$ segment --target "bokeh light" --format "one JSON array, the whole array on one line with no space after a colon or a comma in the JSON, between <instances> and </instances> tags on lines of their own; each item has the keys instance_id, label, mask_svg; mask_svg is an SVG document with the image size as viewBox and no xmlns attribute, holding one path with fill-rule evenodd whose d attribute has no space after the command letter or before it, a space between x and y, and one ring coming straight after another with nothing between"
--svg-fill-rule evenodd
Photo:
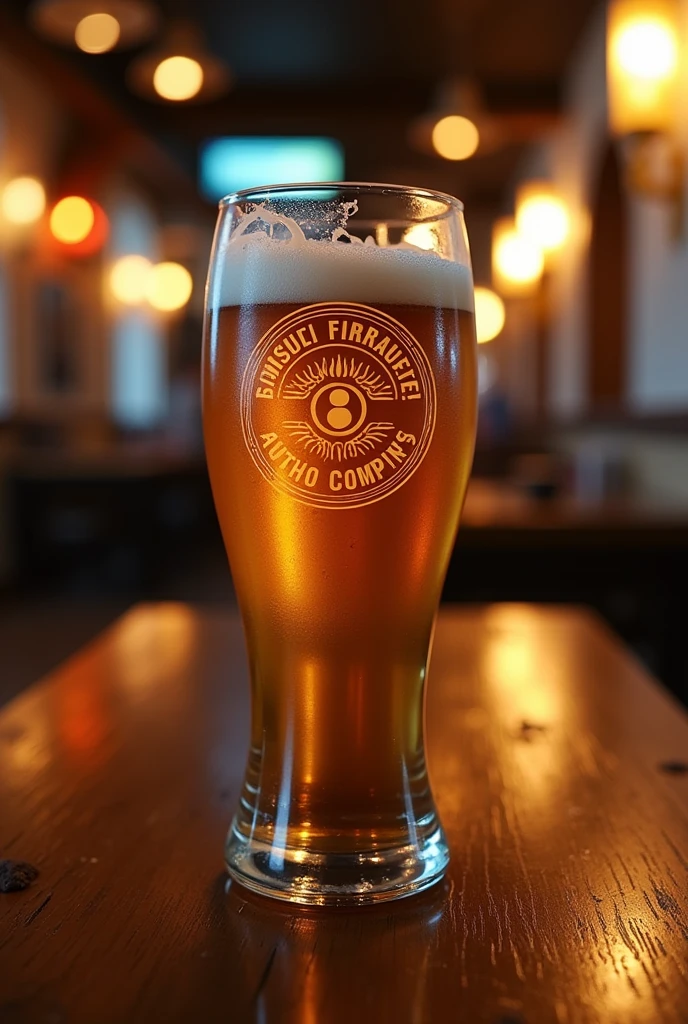
<instances>
[{"instance_id":1,"label":"bokeh light","mask_svg":"<svg viewBox=\"0 0 688 1024\"><path fill-rule=\"evenodd\" d=\"M544 263L542 250L519 233L512 218L503 218L495 224L493 235L492 259L494 281L502 292L509 294L527 291L538 281L542 274Z\"/></svg>"},{"instance_id":2,"label":"bokeh light","mask_svg":"<svg viewBox=\"0 0 688 1024\"><path fill-rule=\"evenodd\" d=\"M7 183L2 191L0 202L2 213L6 220L17 225L26 225L36 222L44 213L46 202L45 190L41 182L33 177L23 176L14 179Z\"/></svg>"},{"instance_id":3,"label":"bokeh light","mask_svg":"<svg viewBox=\"0 0 688 1024\"><path fill-rule=\"evenodd\" d=\"M479 143L479 133L475 124L467 118L459 115L449 115L440 119L435 125L432 131L432 143L437 153L444 159L458 161L470 158L477 150Z\"/></svg>"},{"instance_id":4,"label":"bokeh light","mask_svg":"<svg viewBox=\"0 0 688 1024\"><path fill-rule=\"evenodd\" d=\"M502 299L491 289L481 286L475 286L475 315L477 340L479 344L486 343L497 337L504 327L505 319L505 308Z\"/></svg>"},{"instance_id":5,"label":"bokeh light","mask_svg":"<svg viewBox=\"0 0 688 1024\"><path fill-rule=\"evenodd\" d=\"M173 101L181 101L190 99L197 95L202 88L204 75L203 70L199 62L191 58L183 56L171 56L161 61L156 68L153 77L153 84L156 91L162 98Z\"/></svg>"},{"instance_id":6,"label":"bokeh light","mask_svg":"<svg viewBox=\"0 0 688 1024\"><path fill-rule=\"evenodd\" d=\"M676 69L678 62L678 44L672 26L659 16L653 15L639 16L621 27L614 41L614 53L620 67L629 74L643 79L656 80L671 76Z\"/></svg>"},{"instance_id":7,"label":"bokeh light","mask_svg":"<svg viewBox=\"0 0 688 1024\"><path fill-rule=\"evenodd\" d=\"M554 251L562 247L569 235L570 229L570 218L565 204L548 182L529 182L520 189L517 196L516 211L516 223L519 233L546 252Z\"/></svg>"},{"instance_id":8,"label":"bokeh light","mask_svg":"<svg viewBox=\"0 0 688 1024\"><path fill-rule=\"evenodd\" d=\"M151 306L160 311L167 312L179 310L187 304L191 296L193 285L192 277L188 270L180 264L173 262L162 262L152 267L147 277L146 288L146 296Z\"/></svg>"},{"instance_id":9,"label":"bokeh light","mask_svg":"<svg viewBox=\"0 0 688 1024\"><path fill-rule=\"evenodd\" d=\"M624 135L648 131L673 131L678 113L681 54L681 36L677 4L671 0L611 0L608 7L607 42L607 81L610 126L616 135Z\"/></svg>"},{"instance_id":10,"label":"bokeh light","mask_svg":"<svg viewBox=\"0 0 688 1024\"><path fill-rule=\"evenodd\" d=\"M59 201L54 207L50 216L50 229L54 237L60 242L67 245L77 244L85 240L92 230L95 222L95 212L92 204L85 197L75 196L68 196Z\"/></svg>"},{"instance_id":11,"label":"bokeh light","mask_svg":"<svg viewBox=\"0 0 688 1024\"><path fill-rule=\"evenodd\" d=\"M87 53L96 54L107 52L116 46L120 36L120 25L117 19L109 13L99 12L84 16L75 27L75 42L78 48Z\"/></svg>"},{"instance_id":12,"label":"bokeh light","mask_svg":"<svg viewBox=\"0 0 688 1024\"><path fill-rule=\"evenodd\" d=\"M151 262L143 255L131 254L122 257L115 262L110 270L109 281L111 292L116 299L123 304L135 306L145 302L151 267Z\"/></svg>"}]
</instances>

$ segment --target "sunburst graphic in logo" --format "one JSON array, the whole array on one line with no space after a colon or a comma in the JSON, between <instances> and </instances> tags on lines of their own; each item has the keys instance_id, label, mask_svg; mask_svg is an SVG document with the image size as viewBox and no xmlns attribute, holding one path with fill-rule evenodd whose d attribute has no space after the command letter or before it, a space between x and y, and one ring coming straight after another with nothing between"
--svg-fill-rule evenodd
<instances>
[{"instance_id":1,"label":"sunburst graphic in logo","mask_svg":"<svg viewBox=\"0 0 688 1024\"><path fill-rule=\"evenodd\" d=\"M287 421L283 425L288 432L305 451L315 454L325 461L345 461L373 451L388 439L388 435L394 430L394 424L387 422L369 423L354 437L344 441L331 440L318 434L309 423L302 421Z\"/></svg>"},{"instance_id":2,"label":"sunburst graphic in logo","mask_svg":"<svg viewBox=\"0 0 688 1024\"><path fill-rule=\"evenodd\" d=\"M362 360L339 355L309 363L291 379L282 392L285 398L309 399L310 422L305 418L283 422L283 427L300 447L326 461L345 461L372 452L387 440L394 427L392 422L366 422L369 401L384 401L393 398L393 387L376 369Z\"/></svg>"},{"instance_id":3,"label":"sunburst graphic in logo","mask_svg":"<svg viewBox=\"0 0 688 1024\"><path fill-rule=\"evenodd\" d=\"M349 379L361 389L371 400L392 400L394 396L392 385L374 368L360 359L339 355L313 362L294 375L282 390L282 397L287 398L306 399L320 384L329 379L342 380Z\"/></svg>"}]
</instances>

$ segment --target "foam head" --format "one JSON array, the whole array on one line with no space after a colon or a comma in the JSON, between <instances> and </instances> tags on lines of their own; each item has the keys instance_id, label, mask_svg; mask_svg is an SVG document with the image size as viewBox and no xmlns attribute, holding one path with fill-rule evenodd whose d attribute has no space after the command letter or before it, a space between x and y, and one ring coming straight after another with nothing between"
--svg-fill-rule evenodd
<instances>
[{"instance_id":1,"label":"foam head","mask_svg":"<svg viewBox=\"0 0 688 1024\"><path fill-rule=\"evenodd\" d=\"M241 222L228 241L217 244L208 297L210 309L226 306L284 303L310 303L330 301L348 301L369 304L403 304L474 310L471 268L408 244L378 246L371 237L364 243L340 229L328 240L307 239L297 224L285 218L278 218L279 232L258 209ZM246 231L246 227L258 220L267 223L268 230Z\"/></svg>"}]
</instances>

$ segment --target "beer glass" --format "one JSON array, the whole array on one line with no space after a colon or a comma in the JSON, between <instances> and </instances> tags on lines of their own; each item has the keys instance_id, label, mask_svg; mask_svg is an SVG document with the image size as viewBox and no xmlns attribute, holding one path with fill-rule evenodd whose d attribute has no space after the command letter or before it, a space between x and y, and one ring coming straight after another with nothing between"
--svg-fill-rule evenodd
<instances>
[{"instance_id":1,"label":"beer glass","mask_svg":"<svg viewBox=\"0 0 688 1024\"><path fill-rule=\"evenodd\" d=\"M203 355L203 411L208 470L245 629L251 680L251 744L240 801L225 847L230 876L254 891L303 904L357 904L393 899L422 890L441 878L448 861L448 848L430 791L424 748L424 688L435 615L455 536L472 460L476 412L476 354L470 260L461 204L449 195L391 185L320 183L267 187L235 193L222 201L210 263Z\"/></svg>"}]
</instances>

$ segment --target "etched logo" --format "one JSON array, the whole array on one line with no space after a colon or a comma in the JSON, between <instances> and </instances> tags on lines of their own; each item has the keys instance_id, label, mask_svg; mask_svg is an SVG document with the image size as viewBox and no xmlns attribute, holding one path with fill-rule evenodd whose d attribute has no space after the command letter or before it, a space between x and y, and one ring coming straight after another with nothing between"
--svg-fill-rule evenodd
<instances>
[{"instance_id":1,"label":"etched logo","mask_svg":"<svg viewBox=\"0 0 688 1024\"><path fill-rule=\"evenodd\" d=\"M261 339L250 356L242 381L241 416L244 438L255 465L270 484L304 503L323 508L353 508L377 501L401 487L415 471L427 452L435 426L436 392L432 370L423 349L403 324L377 309L354 303L321 303L300 308L280 320Z\"/></svg>"}]
</instances>

